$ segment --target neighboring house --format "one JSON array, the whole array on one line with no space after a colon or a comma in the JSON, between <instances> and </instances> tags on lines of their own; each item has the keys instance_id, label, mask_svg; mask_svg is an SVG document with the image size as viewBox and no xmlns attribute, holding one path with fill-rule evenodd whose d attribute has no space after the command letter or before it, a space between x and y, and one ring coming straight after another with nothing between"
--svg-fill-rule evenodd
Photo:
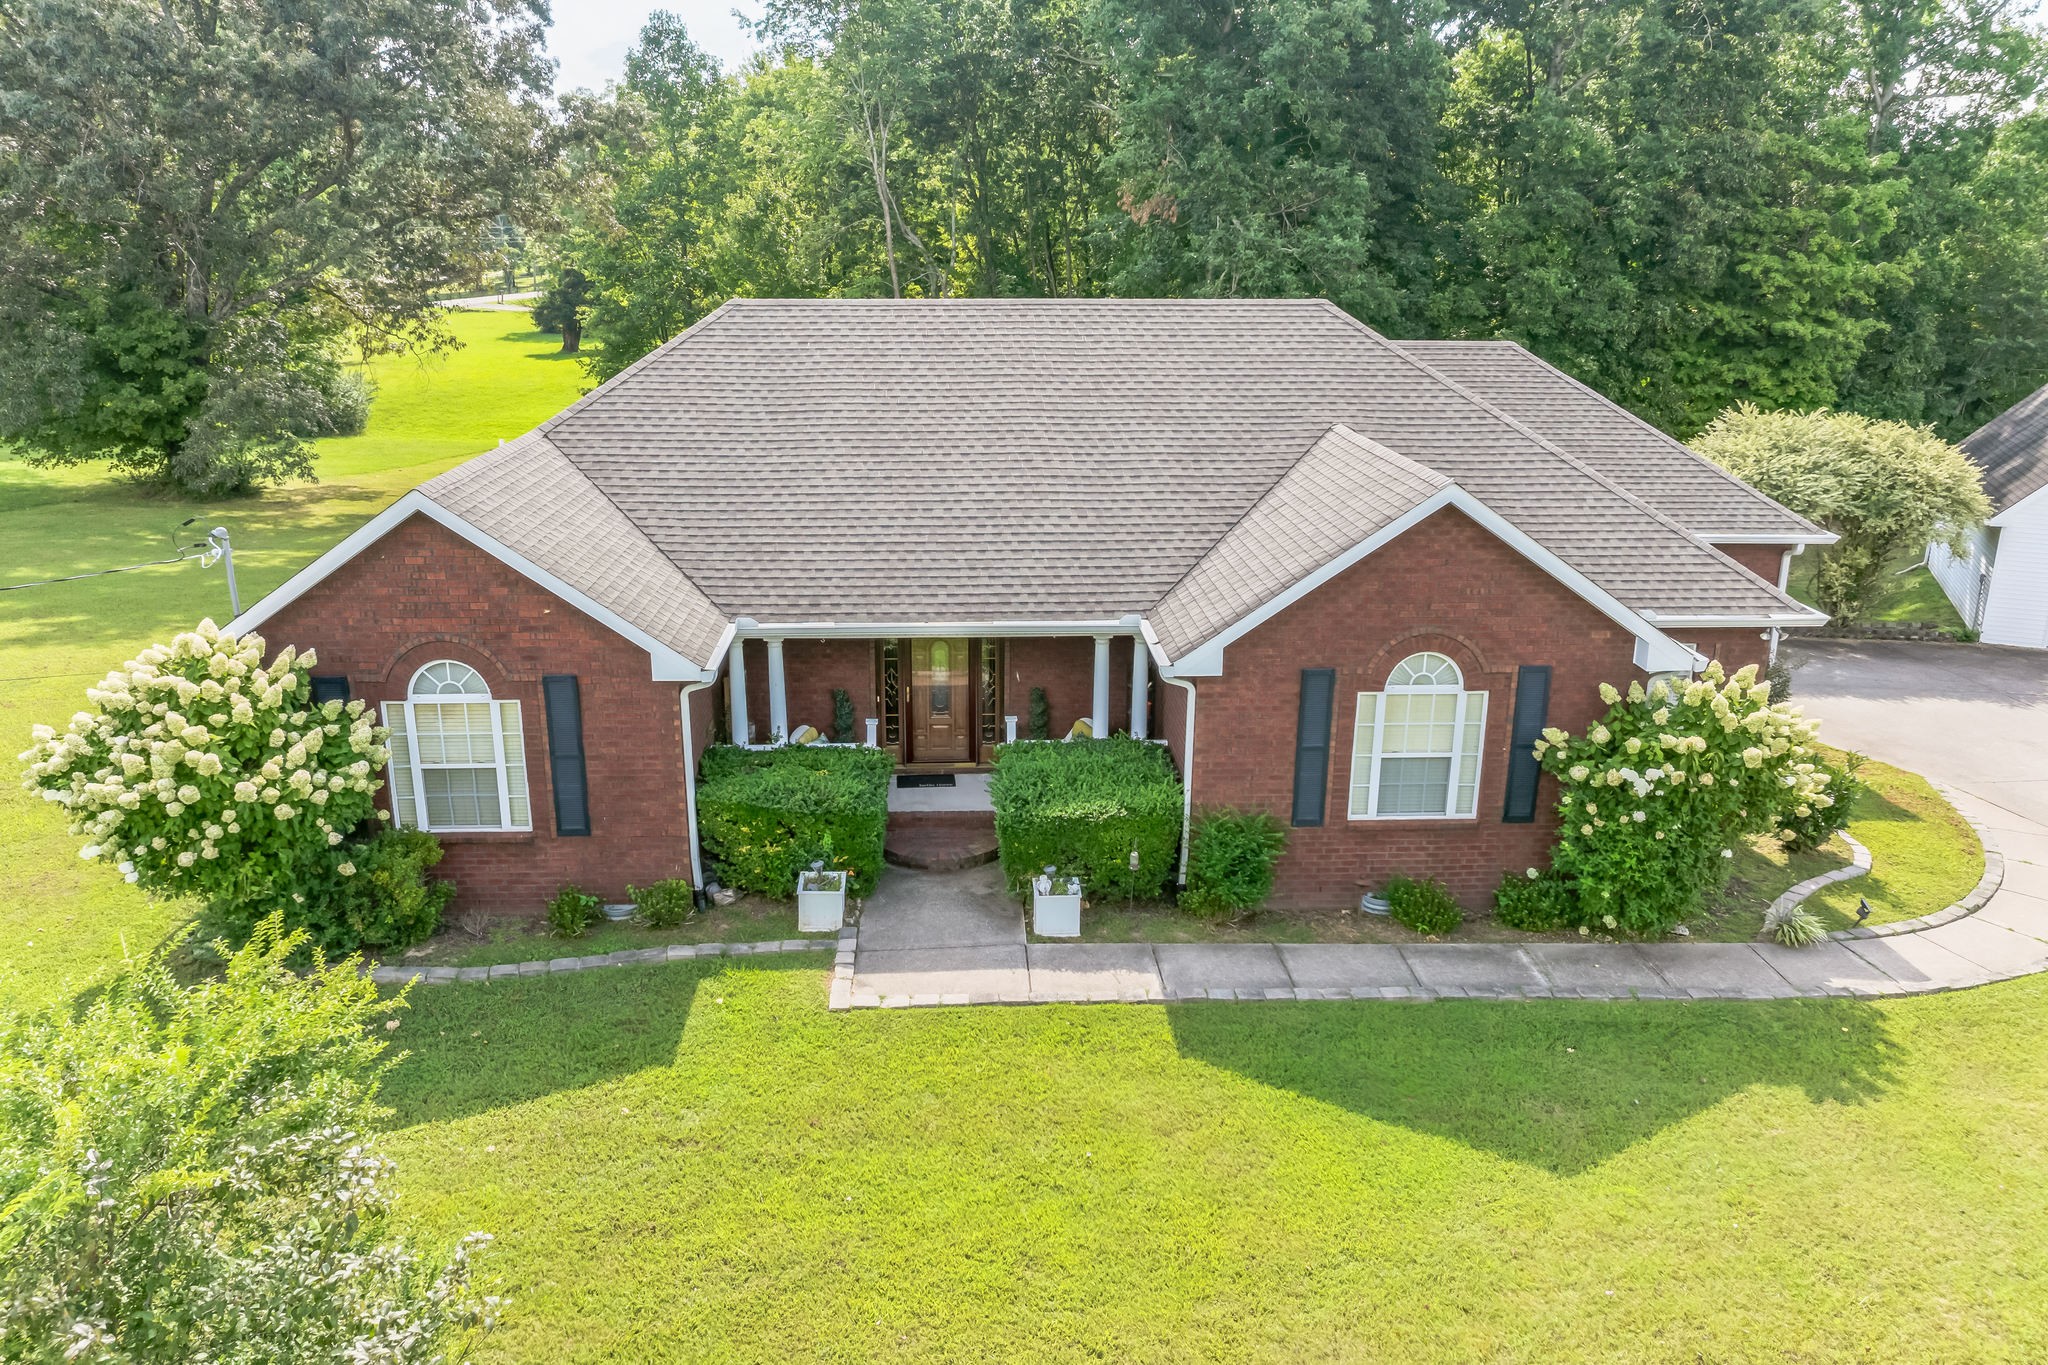
<instances>
[{"instance_id":1,"label":"neighboring house","mask_svg":"<svg viewBox=\"0 0 2048 1365\"><path fill-rule=\"evenodd\" d=\"M1789 553L1833 539L1512 345L1394 344L1322 301L732 301L538 429L410 492L233 623L318 652L322 693L375 703L394 730L390 795L398 821L440 833L465 903L531 907L569 880L606 895L668 875L703 879L694 818L696 760L719 733L764 743L806 725L831 732L835 688L854 700L856 741L886 746L911 768L985 765L1042 689L1055 738L1079 721L1164 742L1186 778L1189 807L1265 808L1293 825L1275 896L1291 904L1343 904L1394 872L1442 877L1467 903L1481 904L1502 873L1542 862L1555 820L1528 746L1545 723L1581 729L1601 713L1597 684L1765 661L1777 632L1825 619L1775 587Z\"/></svg>"},{"instance_id":2,"label":"neighboring house","mask_svg":"<svg viewBox=\"0 0 2048 1365\"><path fill-rule=\"evenodd\" d=\"M1964 621L1987 643L2048 649L2048 386L2043 387L1966 438L1960 446L1980 468L1994 514L1982 525L1969 529L1964 553L1957 555L1940 543L1928 546L1927 564Z\"/></svg>"}]
</instances>

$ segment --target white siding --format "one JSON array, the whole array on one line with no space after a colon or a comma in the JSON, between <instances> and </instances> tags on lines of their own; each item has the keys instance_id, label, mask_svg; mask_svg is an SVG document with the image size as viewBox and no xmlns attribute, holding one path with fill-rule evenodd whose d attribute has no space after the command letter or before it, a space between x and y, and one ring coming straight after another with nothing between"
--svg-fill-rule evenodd
<instances>
[{"instance_id":1,"label":"white siding","mask_svg":"<svg viewBox=\"0 0 2048 1365\"><path fill-rule=\"evenodd\" d=\"M2006 511L1998 531L1995 568L1985 609L1981 637L1987 643L2048 648L2048 500L2037 495Z\"/></svg>"},{"instance_id":2,"label":"white siding","mask_svg":"<svg viewBox=\"0 0 2048 1365\"><path fill-rule=\"evenodd\" d=\"M1980 619L1980 595L1986 571L1990 568L1996 549L1997 530L1979 526L1970 529L1964 555L1957 556L1941 543L1930 543L1927 552L1927 566L1966 625L1976 628Z\"/></svg>"}]
</instances>

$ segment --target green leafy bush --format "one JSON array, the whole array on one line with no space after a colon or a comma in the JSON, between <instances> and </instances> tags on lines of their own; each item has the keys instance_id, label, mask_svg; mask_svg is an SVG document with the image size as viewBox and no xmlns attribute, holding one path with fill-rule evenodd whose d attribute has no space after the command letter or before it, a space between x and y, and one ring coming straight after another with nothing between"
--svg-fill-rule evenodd
<instances>
[{"instance_id":1,"label":"green leafy bush","mask_svg":"<svg viewBox=\"0 0 2048 1365\"><path fill-rule=\"evenodd\" d=\"M1286 829L1268 813L1221 810L1202 813L1192 827L1185 885L1178 898L1181 909L1205 918L1236 915L1259 907L1271 892L1276 864L1287 843Z\"/></svg>"},{"instance_id":2,"label":"green leafy bush","mask_svg":"<svg viewBox=\"0 0 2048 1365\"><path fill-rule=\"evenodd\" d=\"M638 918L650 928L671 928L687 922L695 913L694 889L687 880L665 879L645 888L628 885L628 897L636 907Z\"/></svg>"},{"instance_id":3,"label":"green leafy bush","mask_svg":"<svg viewBox=\"0 0 2048 1365\"><path fill-rule=\"evenodd\" d=\"M386 1000L352 960L329 965L275 914L261 922L218 978L183 988L159 957L123 963L85 1002L0 1020L0 1207L7 1209L0 1287L7 1360L102 1362L281 1361L412 1361L462 1359L495 1307L473 1281L474 1238L430 1257L391 1217L391 1167L369 1138L384 1116L375 1098L400 1000ZM314 964L301 974L287 964L303 954Z\"/></svg>"},{"instance_id":4,"label":"green leafy bush","mask_svg":"<svg viewBox=\"0 0 2048 1365\"><path fill-rule=\"evenodd\" d=\"M797 875L817 861L848 873L848 894L859 898L871 894L883 866L888 784L894 761L884 749L786 746L763 751L723 745L706 751L697 803L705 846L724 885L786 900L794 894Z\"/></svg>"},{"instance_id":5,"label":"green leafy bush","mask_svg":"<svg viewBox=\"0 0 2048 1365\"><path fill-rule=\"evenodd\" d=\"M452 882L430 879L427 874L444 857L440 842L431 833L381 828L368 840L343 844L345 858L328 878L306 884L303 902L294 907L287 920L303 925L316 945L329 952L351 952L363 947L391 952L423 941L437 932L443 911L457 889Z\"/></svg>"},{"instance_id":6,"label":"green leafy bush","mask_svg":"<svg viewBox=\"0 0 2048 1365\"><path fill-rule=\"evenodd\" d=\"M1526 875L1506 874L1495 894L1495 917L1502 925L1527 932L1548 932L1576 922L1571 886L1555 874L1542 874L1531 868Z\"/></svg>"},{"instance_id":7,"label":"green leafy bush","mask_svg":"<svg viewBox=\"0 0 2048 1365\"><path fill-rule=\"evenodd\" d=\"M1050 738L1050 710L1047 695L1043 687L1032 687L1029 696L1028 722L1027 734L1030 739L1043 741Z\"/></svg>"},{"instance_id":8,"label":"green leafy bush","mask_svg":"<svg viewBox=\"0 0 2048 1365\"><path fill-rule=\"evenodd\" d=\"M1031 878L1049 864L1079 876L1094 897L1160 898L1174 873L1183 809L1182 788L1163 747L1125 736L1067 742L1021 742L998 746L990 788L1002 867L1012 895L1024 896Z\"/></svg>"},{"instance_id":9,"label":"green leafy bush","mask_svg":"<svg viewBox=\"0 0 2048 1365\"><path fill-rule=\"evenodd\" d=\"M1462 923L1462 909L1442 883L1434 880L1417 880L1404 877L1395 877L1389 880L1383 893L1388 903L1391 916L1398 922L1419 933L1440 936L1448 935Z\"/></svg>"},{"instance_id":10,"label":"green leafy bush","mask_svg":"<svg viewBox=\"0 0 2048 1365\"><path fill-rule=\"evenodd\" d=\"M833 715L833 739L840 744L850 744L855 742L855 713L850 693L844 688L835 688L831 691Z\"/></svg>"},{"instance_id":11,"label":"green leafy bush","mask_svg":"<svg viewBox=\"0 0 2048 1365\"><path fill-rule=\"evenodd\" d=\"M1772 702L1751 666L1728 678L1714 662L1696 682L1631 684L1625 696L1604 683L1600 691L1610 710L1580 738L1549 728L1533 748L1563 789L1559 841L1552 857L1552 868L1572 883L1578 924L1647 935L1660 934L1698 908L1706 895L1724 884L1737 839L1760 832L1795 837L1784 821L1803 806L1820 811L1834 804L1831 778L1812 750L1816 728L1787 705Z\"/></svg>"},{"instance_id":12,"label":"green leafy bush","mask_svg":"<svg viewBox=\"0 0 2048 1365\"><path fill-rule=\"evenodd\" d=\"M385 735L359 701L312 704L310 680L315 654L286 647L266 666L261 636L227 636L208 620L164 646L152 646L86 692L93 709L77 713L62 734L36 725L24 785L69 813L72 832L87 840L80 856L116 865L126 880L161 896L196 896L220 905L245 928L276 907L299 924L308 887L332 884L353 855L343 841L377 814L373 802L387 758Z\"/></svg>"},{"instance_id":13,"label":"green leafy bush","mask_svg":"<svg viewBox=\"0 0 2048 1365\"><path fill-rule=\"evenodd\" d=\"M582 936L601 915L603 903L599 897L572 885L563 887L547 905L546 918L551 930L556 937L568 939Z\"/></svg>"}]
</instances>

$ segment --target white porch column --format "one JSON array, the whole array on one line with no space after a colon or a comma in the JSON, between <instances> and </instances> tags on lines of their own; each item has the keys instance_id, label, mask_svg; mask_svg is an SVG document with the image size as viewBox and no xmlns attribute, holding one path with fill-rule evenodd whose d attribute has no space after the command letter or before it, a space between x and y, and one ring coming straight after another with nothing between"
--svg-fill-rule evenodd
<instances>
[{"instance_id":1,"label":"white porch column","mask_svg":"<svg viewBox=\"0 0 2048 1365\"><path fill-rule=\"evenodd\" d=\"M732 743L743 745L750 742L750 728L747 710L747 696L743 637L734 637L728 653L728 679L729 687L728 712Z\"/></svg>"},{"instance_id":2,"label":"white porch column","mask_svg":"<svg viewBox=\"0 0 2048 1365\"><path fill-rule=\"evenodd\" d=\"M1133 649L1131 691L1130 734L1138 740L1148 738L1149 715L1149 651L1144 637L1140 634L1133 637Z\"/></svg>"},{"instance_id":3,"label":"white porch column","mask_svg":"<svg viewBox=\"0 0 2048 1365\"><path fill-rule=\"evenodd\" d=\"M771 742L779 743L786 739L789 733L783 643L781 638L770 638L765 641L768 662L769 720Z\"/></svg>"},{"instance_id":4,"label":"white porch column","mask_svg":"<svg viewBox=\"0 0 2048 1365\"><path fill-rule=\"evenodd\" d=\"M1110 635L1096 635L1094 639L1094 657L1091 726L1094 736L1098 738L1106 737L1109 732L1110 683Z\"/></svg>"}]
</instances>

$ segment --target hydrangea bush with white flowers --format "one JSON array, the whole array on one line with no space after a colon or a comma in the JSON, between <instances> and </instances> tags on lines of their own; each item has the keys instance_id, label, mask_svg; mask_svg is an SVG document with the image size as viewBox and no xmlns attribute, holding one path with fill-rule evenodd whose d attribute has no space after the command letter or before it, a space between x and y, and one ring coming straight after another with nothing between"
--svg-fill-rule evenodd
<instances>
[{"instance_id":1,"label":"hydrangea bush with white flowers","mask_svg":"<svg viewBox=\"0 0 2048 1365\"><path fill-rule=\"evenodd\" d=\"M72 831L86 840L80 856L115 863L127 880L153 892L240 906L304 904L303 889L355 871L345 839L377 814L373 802L387 758L386 735L359 702L311 702L312 650L299 655L288 645L266 667L261 636L226 636L209 620L169 643L145 650L87 693L94 709L78 712L62 732L35 726L23 785L68 811Z\"/></svg>"},{"instance_id":2,"label":"hydrangea bush with white flowers","mask_svg":"<svg viewBox=\"0 0 2048 1365\"><path fill-rule=\"evenodd\" d=\"M1692 682L1631 683L1625 695L1606 683L1600 688L1608 713L1579 737L1551 727L1533 749L1561 786L1561 829L1550 872L1568 882L1578 924L1642 934L1662 933L1700 905L1705 895L1724 883L1736 840L1761 833L1791 839L1787 821L1833 805L1829 772L1814 751L1817 727L1792 706L1774 703L1752 665L1728 677L1717 661Z\"/></svg>"}]
</instances>

